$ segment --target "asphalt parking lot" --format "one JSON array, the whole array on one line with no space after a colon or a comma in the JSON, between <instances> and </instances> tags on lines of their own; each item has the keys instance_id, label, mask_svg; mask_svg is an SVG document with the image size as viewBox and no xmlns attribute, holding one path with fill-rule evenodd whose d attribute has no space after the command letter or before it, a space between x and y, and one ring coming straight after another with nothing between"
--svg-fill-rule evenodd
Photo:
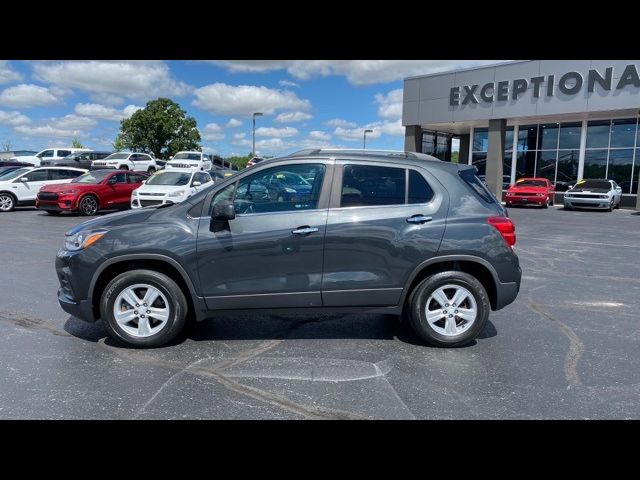
<instances>
[{"instance_id":1,"label":"asphalt parking lot","mask_svg":"<svg viewBox=\"0 0 640 480\"><path fill-rule=\"evenodd\" d=\"M520 294L515 303L493 314L476 343L460 349L441 349L423 346L408 326L387 315L273 316L255 315L216 318L193 326L179 344L155 350L134 350L114 346L100 324L87 324L62 312L56 301L57 282L53 262L66 230L84 219L78 216L52 217L29 207L0 215L1 246L0 251L0 418L59 419L202 419L364 419L521 419L640 418L640 274L640 215L629 209L609 212L567 211L555 206L546 210L530 208L509 209L517 227L517 251L524 272Z\"/></svg>"}]
</instances>

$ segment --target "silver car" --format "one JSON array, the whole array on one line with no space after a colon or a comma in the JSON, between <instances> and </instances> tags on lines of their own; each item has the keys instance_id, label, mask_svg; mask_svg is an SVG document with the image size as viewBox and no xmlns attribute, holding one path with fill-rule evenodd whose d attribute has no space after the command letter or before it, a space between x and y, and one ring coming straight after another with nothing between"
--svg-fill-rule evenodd
<instances>
[{"instance_id":1,"label":"silver car","mask_svg":"<svg viewBox=\"0 0 640 480\"><path fill-rule=\"evenodd\" d=\"M564 209L580 208L599 209L611 211L615 208L619 208L621 202L622 190L615 181L602 179L585 179L576 183L573 187L566 191L564 198Z\"/></svg>"}]
</instances>

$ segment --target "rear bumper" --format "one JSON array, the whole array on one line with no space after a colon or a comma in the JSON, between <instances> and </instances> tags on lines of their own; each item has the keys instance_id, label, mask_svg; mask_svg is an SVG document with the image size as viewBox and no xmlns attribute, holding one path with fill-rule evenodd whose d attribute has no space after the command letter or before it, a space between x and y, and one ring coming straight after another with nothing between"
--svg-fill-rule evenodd
<instances>
[{"instance_id":1,"label":"rear bumper","mask_svg":"<svg viewBox=\"0 0 640 480\"><path fill-rule=\"evenodd\" d=\"M497 282L496 285L496 301L495 310L499 310L512 303L516 299L519 292L521 281L521 277L522 273L520 267L518 267L518 279L514 282L509 282L505 283Z\"/></svg>"}]
</instances>

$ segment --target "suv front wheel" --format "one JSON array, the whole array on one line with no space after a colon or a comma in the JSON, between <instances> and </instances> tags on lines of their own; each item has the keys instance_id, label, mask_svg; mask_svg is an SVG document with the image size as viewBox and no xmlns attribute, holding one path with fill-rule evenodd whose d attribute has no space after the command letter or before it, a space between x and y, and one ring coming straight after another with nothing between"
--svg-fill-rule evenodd
<instances>
[{"instance_id":1,"label":"suv front wheel","mask_svg":"<svg viewBox=\"0 0 640 480\"><path fill-rule=\"evenodd\" d=\"M188 309L188 304L180 287L166 275L152 270L133 270L118 275L106 287L100 302L100 312L110 336L130 346L142 348L161 346L170 342L178 335L185 325Z\"/></svg>"},{"instance_id":2,"label":"suv front wheel","mask_svg":"<svg viewBox=\"0 0 640 480\"><path fill-rule=\"evenodd\" d=\"M476 278L466 273L458 271L447 271L432 275L421 282L412 293L409 302L410 306L409 320L415 332L428 343L432 345L445 347L456 347L466 345L475 339L482 330L488 318L490 310L490 303L485 288Z\"/></svg>"}]
</instances>

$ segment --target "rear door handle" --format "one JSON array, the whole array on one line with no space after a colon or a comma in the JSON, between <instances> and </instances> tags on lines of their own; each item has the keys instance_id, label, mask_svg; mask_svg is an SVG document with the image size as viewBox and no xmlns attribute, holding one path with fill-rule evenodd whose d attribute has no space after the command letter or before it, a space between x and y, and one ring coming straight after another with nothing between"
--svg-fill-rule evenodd
<instances>
[{"instance_id":1,"label":"rear door handle","mask_svg":"<svg viewBox=\"0 0 640 480\"><path fill-rule=\"evenodd\" d=\"M406 219L407 223L419 224L423 224L428 222L432 220L432 217L430 217L418 214L419 215L414 215Z\"/></svg>"},{"instance_id":2,"label":"rear door handle","mask_svg":"<svg viewBox=\"0 0 640 480\"><path fill-rule=\"evenodd\" d=\"M293 230L292 231L293 234L302 235L306 235L320 231L319 230L319 229L315 227L303 226Z\"/></svg>"}]
</instances>

